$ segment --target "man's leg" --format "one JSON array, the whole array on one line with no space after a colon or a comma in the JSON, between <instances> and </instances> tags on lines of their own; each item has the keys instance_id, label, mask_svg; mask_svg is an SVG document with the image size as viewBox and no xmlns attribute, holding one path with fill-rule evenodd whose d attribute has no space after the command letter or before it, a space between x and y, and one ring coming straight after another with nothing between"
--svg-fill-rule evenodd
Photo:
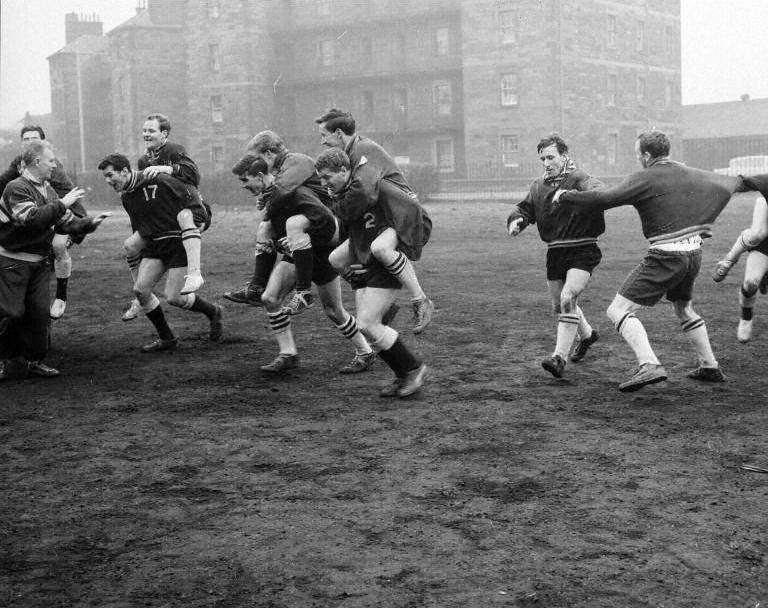
<instances>
[{"instance_id":1,"label":"man's leg","mask_svg":"<svg viewBox=\"0 0 768 608\"><path fill-rule=\"evenodd\" d=\"M267 313L271 330L279 348L278 356L271 363L261 366L260 370L272 373L277 373L298 367L298 354L291 328L291 318L283 309L283 302L295 283L295 268L293 264L282 260L274 268L262 296L263 304Z\"/></svg>"},{"instance_id":2,"label":"man's leg","mask_svg":"<svg viewBox=\"0 0 768 608\"><path fill-rule=\"evenodd\" d=\"M665 380L667 376L664 370L650 345L646 331L639 319L634 315L642 306L617 293L607 311L607 315L620 335L632 349L637 359L640 369L629 381L619 385L619 389L626 392L637 390L644 386Z\"/></svg>"},{"instance_id":3,"label":"man's leg","mask_svg":"<svg viewBox=\"0 0 768 608\"><path fill-rule=\"evenodd\" d=\"M424 331L431 321L435 310L434 304L426 295L421 286L411 261L398 249L398 238L395 230L390 227L382 231L371 244L371 252L384 266L391 274L397 278L406 290L410 294L414 313L414 333L419 334Z\"/></svg>"},{"instance_id":4,"label":"man's leg","mask_svg":"<svg viewBox=\"0 0 768 608\"><path fill-rule=\"evenodd\" d=\"M753 210L752 222L749 228L742 231L727 254L724 259L719 261L712 273L712 277L715 282L719 282L723 280L730 270L744 253L751 250L760 245L765 236L765 228L768 224L768 205L763 197L759 197L755 203Z\"/></svg>"},{"instance_id":5,"label":"man's leg","mask_svg":"<svg viewBox=\"0 0 768 608\"><path fill-rule=\"evenodd\" d=\"M55 377L60 375L59 371L43 363L48 351L49 341L49 287L50 271L47 263L39 263L31 266L25 295L24 306L25 310L19 326L22 343L22 356L28 361L28 372L33 375L43 377Z\"/></svg>"},{"instance_id":6,"label":"man's leg","mask_svg":"<svg viewBox=\"0 0 768 608\"><path fill-rule=\"evenodd\" d=\"M209 340L213 342L220 342L223 336L222 309L220 305L210 303L198 294L182 294L181 290L187 279L188 275L184 275L189 269L175 267L169 270L166 282L165 291L166 301L171 305L193 312L202 313L208 318L210 325Z\"/></svg>"},{"instance_id":7,"label":"man's leg","mask_svg":"<svg viewBox=\"0 0 768 608\"><path fill-rule=\"evenodd\" d=\"M768 256L758 251L753 251L748 254L743 281L740 288L739 299L741 311L740 319L737 330L737 338L739 342L746 343L751 339L753 322L753 309L756 302L760 284L768 269Z\"/></svg>"},{"instance_id":8,"label":"man's leg","mask_svg":"<svg viewBox=\"0 0 768 608\"><path fill-rule=\"evenodd\" d=\"M381 396L391 396L406 397L418 391L423 384L427 369L426 365L408 349L394 329L381 323L382 317L397 296L397 290L367 287L356 291L358 318L360 329L378 355L395 373L395 380L381 391Z\"/></svg>"},{"instance_id":9,"label":"man's leg","mask_svg":"<svg viewBox=\"0 0 768 608\"><path fill-rule=\"evenodd\" d=\"M142 352L155 352L175 349L178 341L167 323L160 301L154 294L152 290L165 271L165 266L161 260L156 258L143 258L140 263L134 288L134 296L139 302L142 309L158 333L158 339L141 347Z\"/></svg>"},{"instance_id":10,"label":"man's leg","mask_svg":"<svg viewBox=\"0 0 768 608\"><path fill-rule=\"evenodd\" d=\"M318 286L318 294L325 313L344 337L351 341L355 349L355 357L351 362L340 369L339 373L357 373L369 370L375 359L375 355L365 337L360 331L355 317L348 313L342 304L341 285L338 277L329 282Z\"/></svg>"},{"instance_id":11,"label":"man's leg","mask_svg":"<svg viewBox=\"0 0 768 608\"><path fill-rule=\"evenodd\" d=\"M134 232L130 237L124 241L123 247L133 284L135 284L137 280L139 268L142 258L142 251L146 244L144 240L138 232ZM130 321L136 318L142 311L142 306L136 297L131 302L127 310L122 314L122 321Z\"/></svg>"},{"instance_id":12,"label":"man's leg","mask_svg":"<svg viewBox=\"0 0 768 608\"><path fill-rule=\"evenodd\" d=\"M295 215L288 218L286 222L286 240L294 263L296 276L295 293L292 299L286 304L285 309L290 315L298 315L313 306L313 297L311 293L311 288L314 265L314 251L310 236L306 233L310 226L310 220L305 215Z\"/></svg>"},{"instance_id":13,"label":"man's leg","mask_svg":"<svg viewBox=\"0 0 768 608\"><path fill-rule=\"evenodd\" d=\"M270 221L262 221L257 228L256 238L254 270L252 278L249 283L240 289L229 291L223 294L224 298L236 303L241 303L259 306L263 305L261 298L277 259L277 252L273 240L275 235Z\"/></svg>"},{"instance_id":14,"label":"man's leg","mask_svg":"<svg viewBox=\"0 0 768 608\"><path fill-rule=\"evenodd\" d=\"M177 215L177 221L181 230L182 242L186 253L187 261L187 270L184 283L180 291L182 295L193 293L199 289L205 283L201 273L201 235L200 230L195 223L193 214L190 209L182 209Z\"/></svg>"},{"instance_id":15,"label":"man's leg","mask_svg":"<svg viewBox=\"0 0 768 608\"><path fill-rule=\"evenodd\" d=\"M16 260L0 255L0 381L5 380L9 377L10 360L22 355L22 347L25 333L22 329L22 318L25 312L25 303L27 288L33 269L33 264Z\"/></svg>"},{"instance_id":16,"label":"man's leg","mask_svg":"<svg viewBox=\"0 0 768 608\"><path fill-rule=\"evenodd\" d=\"M711 346L705 322L694 310L690 300L682 301L678 300L673 302L675 313L680 321L682 330L692 345L697 356L698 368L688 374L689 378L713 382L724 382L725 378L720 369Z\"/></svg>"},{"instance_id":17,"label":"man's leg","mask_svg":"<svg viewBox=\"0 0 768 608\"><path fill-rule=\"evenodd\" d=\"M55 234L52 242L52 246L54 257L54 268L56 279L56 295L54 300L50 307L50 317L55 320L62 317L66 308L68 281L71 275L72 267L72 259L68 249L71 243L70 235L65 234Z\"/></svg>"}]
</instances>

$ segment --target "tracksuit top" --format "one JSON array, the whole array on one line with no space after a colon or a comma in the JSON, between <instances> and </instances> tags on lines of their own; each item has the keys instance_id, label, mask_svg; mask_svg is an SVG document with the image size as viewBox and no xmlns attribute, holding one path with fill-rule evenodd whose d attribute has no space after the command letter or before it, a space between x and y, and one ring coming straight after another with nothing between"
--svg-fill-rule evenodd
<instances>
[{"instance_id":1,"label":"tracksuit top","mask_svg":"<svg viewBox=\"0 0 768 608\"><path fill-rule=\"evenodd\" d=\"M733 193L746 189L741 177L722 176L711 172L688 167L681 163L667 159L660 159L641 170L630 175L620 184L611 188L578 192L569 190L560 197L560 202L590 209L605 209L632 204L637 210L641 221L644 236L654 245L673 242L698 235L708 237L712 235L712 224L729 201Z\"/></svg>"},{"instance_id":2,"label":"tracksuit top","mask_svg":"<svg viewBox=\"0 0 768 608\"><path fill-rule=\"evenodd\" d=\"M551 248L579 246L597 242L598 237L605 231L605 225L603 211L598 209L577 209L552 204L553 196L558 189L573 189L581 191L599 188L604 185L600 181L577 168L557 186L545 182L544 177L534 181L526 197L516 205L507 220L507 226L517 218L522 217L524 221L521 228L531 224L537 224L540 238Z\"/></svg>"}]
</instances>

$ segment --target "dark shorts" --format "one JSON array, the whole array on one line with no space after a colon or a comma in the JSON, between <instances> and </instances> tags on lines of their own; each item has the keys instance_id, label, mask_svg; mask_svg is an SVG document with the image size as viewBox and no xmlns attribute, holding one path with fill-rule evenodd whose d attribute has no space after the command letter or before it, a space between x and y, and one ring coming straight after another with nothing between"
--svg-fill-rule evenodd
<instances>
[{"instance_id":1,"label":"dark shorts","mask_svg":"<svg viewBox=\"0 0 768 608\"><path fill-rule=\"evenodd\" d=\"M338 275L329 262L328 258L334 247L323 246L325 247L313 247L313 265L312 282L319 286L325 285L335 279ZM289 254L283 256L283 261L293 264L294 260Z\"/></svg>"},{"instance_id":2,"label":"dark shorts","mask_svg":"<svg viewBox=\"0 0 768 608\"><path fill-rule=\"evenodd\" d=\"M149 242L142 252L144 258L158 259L162 261L166 268L174 268L187 267L187 259L186 252L182 243L182 239L173 237Z\"/></svg>"},{"instance_id":3,"label":"dark shorts","mask_svg":"<svg viewBox=\"0 0 768 608\"><path fill-rule=\"evenodd\" d=\"M645 306L654 306L664 295L672 302L692 301L694 283L700 271L702 255L700 249L689 252L669 252L654 250L650 250L646 256L629 275L619 289L618 293L633 302Z\"/></svg>"},{"instance_id":4,"label":"dark shorts","mask_svg":"<svg viewBox=\"0 0 768 608\"><path fill-rule=\"evenodd\" d=\"M768 238L766 239L765 239L756 247L752 250L763 254L764 255L768 256Z\"/></svg>"},{"instance_id":5,"label":"dark shorts","mask_svg":"<svg viewBox=\"0 0 768 608\"><path fill-rule=\"evenodd\" d=\"M557 247L548 249L546 261L547 280L552 281L560 280L565 281L568 270L573 268L583 270L591 274L596 266L600 263L602 256L601 251L596 243L571 247Z\"/></svg>"}]
</instances>

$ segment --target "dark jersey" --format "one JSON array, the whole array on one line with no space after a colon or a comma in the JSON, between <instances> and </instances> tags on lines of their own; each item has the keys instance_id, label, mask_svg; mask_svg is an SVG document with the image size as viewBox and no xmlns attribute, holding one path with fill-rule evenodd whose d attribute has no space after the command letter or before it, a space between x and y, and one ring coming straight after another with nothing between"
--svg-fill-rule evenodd
<instances>
[{"instance_id":1,"label":"dark jersey","mask_svg":"<svg viewBox=\"0 0 768 608\"><path fill-rule=\"evenodd\" d=\"M147 150L145 154L140 157L137 164L139 172L150 166L170 166L172 170L171 176L176 178L185 183L198 187L200 182L200 174L197 165L188 155L184 147L175 143L167 142L157 150Z\"/></svg>"},{"instance_id":2,"label":"dark jersey","mask_svg":"<svg viewBox=\"0 0 768 608\"><path fill-rule=\"evenodd\" d=\"M275 214L270 218L277 238L286 236L286 222L289 217L296 215L304 215L310 223L307 233L310 237L314 247L327 245L331 242L335 234L337 225L336 220L332 212L321 200L312 188L305 186L300 186L293 193L290 199L284 200L279 207L279 213Z\"/></svg>"},{"instance_id":3,"label":"dark jersey","mask_svg":"<svg viewBox=\"0 0 768 608\"><path fill-rule=\"evenodd\" d=\"M66 173L62 164L56 159L53 170L50 178L49 183L59 198L63 198L68 192L72 190L75 186ZM12 161L7 170L0 175L0 196L9 182L21 176L22 168L22 158L20 154ZM77 217L84 217L88 214L80 201L76 201L69 208Z\"/></svg>"},{"instance_id":4,"label":"dark jersey","mask_svg":"<svg viewBox=\"0 0 768 608\"><path fill-rule=\"evenodd\" d=\"M326 205L331 205L331 200L327 192L322 186L314 168L314 161L309 156L300 153L286 152L276 158L272 171L275 176L275 182L263 192L263 199L266 203L264 220L274 222L274 218L286 218L296 214L290 212L292 207L296 202L294 195L299 187L303 187L312 191L315 199Z\"/></svg>"},{"instance_id":5,"label":"dark jersey","mask_svg":"<svg viewBox=\"0 0 768 608\"><path fill-rule=\"evenodd\" d=\"M140 234L145 240L158 240L168 238L181 238L181 233L177 218L178 213L184 209L190 209L195 217L195 223L204 212L194 187L168 175L160 174L150 180L145 178L139 173L134 173L121 195L122 203L130 218L132 229Z\"/></svg>"}]
</instances>

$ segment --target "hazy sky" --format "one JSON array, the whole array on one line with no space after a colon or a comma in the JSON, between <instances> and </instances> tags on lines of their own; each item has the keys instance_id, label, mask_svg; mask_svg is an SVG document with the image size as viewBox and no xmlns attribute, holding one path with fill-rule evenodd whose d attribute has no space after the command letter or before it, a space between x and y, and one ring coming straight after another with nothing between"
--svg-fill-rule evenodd
<instances>
[{"instance_id":1,"label":"hazy sky","mask_svg":"<svg viewBox=\"0 0 768 608\"><path fill-rule=\"evenodd\" d=\"M683 103L698 103L737 100L742 93L749 93L753 98L768 97L768 0L681 0L682 38L682 89ZM70 12L98 15L104 24L104 32L108 31L135 13L136 0L0 0L0 126L12 126L29 110L33 115L50 112L49 72L46 57L64 46L64 14ZM250 0L255 3L265 0Z\"/></svg>"}]
</instances>

